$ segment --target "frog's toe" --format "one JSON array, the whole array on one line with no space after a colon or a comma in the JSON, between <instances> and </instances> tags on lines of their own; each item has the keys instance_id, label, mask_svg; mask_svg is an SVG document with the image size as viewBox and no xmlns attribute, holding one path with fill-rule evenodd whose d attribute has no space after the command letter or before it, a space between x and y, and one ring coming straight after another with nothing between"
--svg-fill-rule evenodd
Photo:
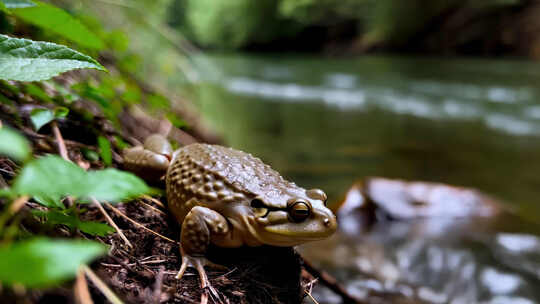
<instances>
[{"instance_id":1,"label":"frog's toe","mask_svg":"<svg viewBox=\"0 0 540 304\"><path fill-rule=\"evenodd\" d=\"M183 276L188 267L196 268L195 266L188 257L184 256L182 256L182 261L180 269L176 276L176 279L180 280Z\"/></svg>"},{"instance_id":2,"label":"frog's toe","mask_svg":"<svg viewBox=\"0 0 540 304\"><path fill-rule=\"evenodd\" d=\"M204 257L195 257L187 255L182 256L182 261L180 269L176 276L176 279L181 279L188 267L197 269L202 281L202 276L207 277L204 268L210 268L216 270L225 272L230 269L225 266L214 263L210 261ZM201 275L201 271L203 274L205 275Z\"/></svg>"},{"instance_id":3,"label":"frog's toe","mask_svg":"<svg viewBox=\"0 0 540 304\"><path fill-rule=\"evenodd\" d=\"M208 299L208 293L212 296L217 299L219 299L219 295L217 291L211 285L205 270L204 268L205 266L210 268L226 270L228 269L226 267L209 261L209 260L204 257L200 256L192 256L184 254L182 257L182 264L176 278L181 279L188 267L196 269L199 275L201 287L203 290L201 297L201 303L206 303Z\"/></svg>"}]
</instances>

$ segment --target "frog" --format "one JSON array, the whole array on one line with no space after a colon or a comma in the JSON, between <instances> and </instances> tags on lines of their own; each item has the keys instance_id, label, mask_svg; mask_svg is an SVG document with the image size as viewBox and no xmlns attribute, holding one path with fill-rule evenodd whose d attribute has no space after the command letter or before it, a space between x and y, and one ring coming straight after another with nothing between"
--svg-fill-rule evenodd
<instances>
[{"instance_id":1,"label":"frog","mask_svg":"<svg viewBox=\"0 0 540 304\"><path fill-rule=\"evenodd\" d=\"M164 179L168 209L180 226L180 244L181 264L176 278L181 280L187 268L196 268L202 288L212 288L204 268L225 268L208 260L205 256L210 245L227 248L266 245L284 247L292 247L306 242L324 239L332 235L337 229L337 218L327 205L327 196L323 190L315 188L307 190L287 180L260 159L242 151L219 145L200 143L193 143L174 150L165 136L155 134L148 137L142 146L125 149L123 155L125 168L148 180Z\"/></svg>"}]
</instances>

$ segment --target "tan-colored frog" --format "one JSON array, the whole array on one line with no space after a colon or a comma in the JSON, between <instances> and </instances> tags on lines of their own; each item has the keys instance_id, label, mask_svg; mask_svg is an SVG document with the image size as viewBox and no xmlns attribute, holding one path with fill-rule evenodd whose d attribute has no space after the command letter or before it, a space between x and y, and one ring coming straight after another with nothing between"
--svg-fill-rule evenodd
<instances>
[{"instance_id":1,"label":"tan-colored frog","mask_svg":"<svg viewBox=\"0 0 540 304\"><path fill-rule=\"evenodd\" d=\"M326 206L327 196L321 189L306 190L291 182L286 181L275 171L258 159L247 153L218 145L198 144L187 145L173 152L169 142L161 135L152 135L145 142L144 147L134 147L125 151L124 160L126 168L146 178L160 178L166 173L166 189L169 208L181 225L181 247L182 262L177 278L181 279L187 267L195 267L199 274L202 288L210 286L203 266L219 266L208 261L204 256L210 243L222 247L231 247L268 245L277 246L293 246L309 241L326 238L335 232L337 225L335 215Z\"/></svg>"}]
</instances>

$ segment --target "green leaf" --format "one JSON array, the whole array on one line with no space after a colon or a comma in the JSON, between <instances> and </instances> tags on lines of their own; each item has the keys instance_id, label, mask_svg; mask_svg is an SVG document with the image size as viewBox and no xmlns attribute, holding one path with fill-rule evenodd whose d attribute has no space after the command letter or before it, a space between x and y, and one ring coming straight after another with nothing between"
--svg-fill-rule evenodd
<instances>
[{"instance_id":1,"label":"green leaf","mask_svg":"<svg viewBox=\"0 0 540 304\"><path fill-rule=\"evenodd\" d=\"M69 109L62 107L56 107L53 111L49 109L45 108L38 108L31 110L30 117L36 131L39 131L40 128L55 119L62 118L66 117L69 112Z\"/></svg>"},{"instance_id":2,"label":"green leaf","mask_svg":"<svg viewBox=\"0 0 540 304\"><path fill-rule=\"evenodd\" d=\"M27 164L16 178L12 186L13 191L19 195L30 195L38 197L49 205L53 202L58 202L64 197L68 195L78 198L85 199L93 197L99 200L105 200L114 202L137 196L148 192L149 190L145 183L140 179L132 174L114 169L108 169L100 171L94 171L86 172L81 168L70 162L66 161L55 155L50 155L32 161Z\"/></svg>"},{"instance_id":3,"label":"green leaf","mask_svg":"<svg viewBox=\"0 0 540 304\"><path fill-rule=\"evenodd\" d=\"M61 197L59 196L55 196L51 197L47 196L43 197L43 196L36 195L32 197L36 202L40 204L49 208L54 208L65 209L65 205L61 202Z\"/></svg>"},{"instance_id":4,"label":"green leaf","mask_svg":"<svg viewBox=\"0 0 540 304\"><path fill-rule=\"evenodd\" d=\"M110 168L104 170L88 172L89 177L87 180L88 184L84 186L88 188L86 197L91 196L100 201L118 201L136 197L149 191L149 189L141 179L130 173Z\"/></svg>"},{"instance_id":5,"label":"green leaf","mask_svg":"<svg viewBox=\"0 0 540 304\"><path fill-rule=\"evenodd\" d=\"M64 281L73 278L81 265L89 262L106 253L106 247L99 243L91 241L81 240L56 240L44 238L34 238L29 240L18 242L10 246L0 248L0 281L8 285L17 284L21 284L28 287L47 287Z\"/></svg>"},{"instance_id":6,"label":"green leaf","mask_svg":"<svg viewBox=\"0 0 540 304\"><path fill-rule=\"evenodd\" d=\"M112 156L111 145L109 141L104 137L99 135L98 139L98 143L100 155L104 163L109 167L112 163Z\"/></svg>"},{"instance_id":7,"label":"green leaf","mask_svg":"<svg viewBox=\"0 0 540 304\"><path fill-rule=\"evenodd\" d=\"M35 3L31 2L33 1L25 0L0 0L0 3L4 4L6 8L23 8L35 6Z\"/></svg>"},{"instance_id":8,"label":"green leaf","mask_svg":"<svg viewBox=\"0 0 540 304\"><path fill-rule=\"evenodd\" d=\"M82 24L82 23L65 11L52 5L36 1L37 6L29 7L13 10L13 14L26 22L40 27L47 30L55 33L78 44L83 47L93 49L99 50L103 49L105 45L101 39Z\"/></svg>"},{"instance_id":9,"label":"green leaf","mask_svg":"<svg viewBox=\"0 0 540 304\"><path fill-rule=\"evenodd\" d=\"M14 181L12 189L19 195L26 194L40 198L36 201L40 203L46 202L45 206L58 205L60 200L65 196L80 191L79 187L86 176L86 172L76 165L57 156L50 155L45 157L31 161L24 167Z\"/></svg>"},{"instance_id":10,"label":"green leaf","mask_svg":"<svg viewBox=\"0 0 540 304\"><path fill-rule=\"evenodd\" d=\"M105 236L114 232L115 232L115 229L107 224L91 221L79 221L77 224L77 228L83 232L91 235L104 236Z\"/></svg>"},{"instance_id":11,"label":"green leaf","mask_svg":"<svg viewBox=\"0 0 540 304\"><path fill-rule=\"evenodd\" d=\"M21 161L27 160L31 155L31 149L29 144L27 140L21 135L15 131L6 127L2 127L4 128L0 128L0 154L6 155L15 159Z\"/></svg>"},{"instance_id":12,"label":"green leaf","mask_svg":"<svg viewBox=\"0 0 540 304\"><path fill-rule=\"evenodd\" d=\"M67 116L69 113L69 109L65 107L56 107L54 110L54 115L56 119L63 118L67 117Z\"/></svg>"},{"instance_id":13,"label":"green leaf","mask_svg":"<svg viewBox=\"0 0 540 304\"><path fill-rule=\"evenodd\" d=\"M78 229L85 233L93 235L105 236L115 231L114 228L106 224L97 222L89 221L82 221L75 215L53 210L47 212L35 210L36 211L31 212L36 215L45 217L47 219L47 223L53 225L65 225L73 229Z\"/></svg>"},{"instance_id":14,"label":"green leaf","mask_svg":"<svg viewBox=\"0 0 540 304\"><path fill-rule=\"evenodd\" d=\"M33 125L36 131L39 131L40 128L45 125L52 121L54 119L54 115L53 111L50 110L45 108L36 108L31 111L30 116Z\"/></svg>"},{"instance_id":15,"label":"green leaf","mask_svg":"<svg viewBox=\"0 0 540 304\"><path fill-rule=\"evenodd\" d=\"M105 71L107 70L96 61L90 57L73 50L65 46L47 42L38 42L26 39L12 38L4 35L0 35L0 79L24 81L33 81L49 79L61 73L75 69L90 68Z\"/></svg>"}]
</instances>

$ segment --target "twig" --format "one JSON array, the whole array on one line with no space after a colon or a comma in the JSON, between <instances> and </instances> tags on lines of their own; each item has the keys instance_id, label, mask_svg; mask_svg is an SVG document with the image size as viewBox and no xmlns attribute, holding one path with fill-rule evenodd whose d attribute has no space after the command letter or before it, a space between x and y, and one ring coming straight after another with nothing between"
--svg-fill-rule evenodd
<instances>
[{"instance_id":1,"label":"twig","mask_svg":"<svg viewBox=\"0 0 540 304\"><path fill-rule=\"evenodd\" d=\"M165 215L167 214L163 211L142 201L139 201L141 204L155 212L161 214L161 215Z\"/></svg>"},{"instance_id":2,"label":"twig","mask_svg":"<svg viewBox=\"0 0 540 304\"><path fill-rule=\"evenodd\" d=\"M302 257L301 257L303 262L303 266L306 270L308 272L312 275L317 278L326 286L334 292L342 297L343 301L346 303L365 304L365 302L358 300L360 299L355 298L346 291L333 276L324 271L320 271L313 266L309 261Z\"/></svg>"},{"instance_id":3,"label":"twig","mask_svg":"<svg viewBox=\"0 0 540 304\"><path fill-rule=\"evenodd\" d=\"M102 206L95 198L91 198L93 205L95 205L100 211L104 216L109 224L116 230L120 237L129 248L133 248L133 246L131 243L124 234L123 232L116 224L106 211Z\"/></svg>"},{"instance_id":4,"label":"twig","mask_svg":"<svg viewBox=\"0 0 540 304\"><path fill-rule=\"evenodd\" d=\"M167 262L167 260L163 259L160 260L144 261L139 262L141 263L139 264L145 265L150 264L148 265L155 264L161 264L165 262ZM108 267L116 268L123 267L122 265L111 264L105 263L99 263L102 265ZM131 266L135 266L138 264L136 263L131 263L127 264L124 264L131 267Z\"/></svg>"},{"instance_id":5,"label":"twig","mask_svg":"<svg viewBox=\"0 0 540 304\"><path fill-rule=\"evenodd\" d=\"M310 294L312 293L307 290L305 290L305 294L309 296L308 297L316 304L319 304L317 300Z\"/></svg>"},{"instance_id":6,"label":"twig","mask_svg":"<svg viewBox=\"0 0 540 304\"><path fill-rule=\"evenodd\" d=\"M52 138L49 136L42 134L37 133L31 129L27 127L22 126L20 129L25 135L35 138L39 139L43 139L49 142L53 143L57 143L57 140ZM95 151L96 149L95 147L81 143L76 141L68 140L65 139L63 140L66 146L70 146L74 147L83 148L89 149Z\"/></svg>"},{"instance_id":7,"label":"twig","mask_svg":"<svg viewBox=\"0 0 540 304\"><path fill-rule=\"evenodd\" d=\"M148 228L132 219L110 204L109 203L105 203L105 205L115 212L118 215L122 217L130 222L139 228L140 228L149 232L163 239L168 241L179 245L179 242L175 241L156 232Z\"/></svg>"},{"instance_id":8,"label":"twig","mask_svg":"<svg viewBox=\"0 0 540 304\"><path fill-rule=\"evenodd\" d=\"M146 195L142 195L143 198L150 201L154 203L160 207L166 209L166 207L163 203L156 199L150 196Z\"/></svg>"},{"instance_id":9,"label":"twig","mask_svg":"<svg viewBox=\"0 0 540 304\"><path fill-rule=\"evenodd\" d=\"M74 292L75 300L77 304L93 304L88 288L88 284L84 274L83 268L79 268L76 280L74 287Z\"/></svg>"},{"instance_id":10,"label":"twig","mask_svg":"<svg viewBox=\"0 0 540 304\"><path fill-rule=\"evenodd\" d=\"M59 153L63 159L70 161L69 160L67 149L63 138L58 127L58 125L56 121L51 122L51 127L57 142Z\"/></svg>"},{"instance_id":11,"label":"twig","mask_svg":"<svg viewBox=\"0 0 540 304\"><path fill-rule=\"evenodd\" d=\"M51 124L52 129L57 143L60 156L65 160L69 162L71 162L70 158L69 160L67 149L62 135L59 129L56 121L53 121ZM68 207L69 206L73 206L73 201L72 197L68 196L66 198Z\"/></svg>"},{"instance_id":12,"label":"twig","mask_svg":"<svg viewBox=\"0 0 540 304\"><path fill-rule=\"evenodd\" d=\"M84 271L86 275L90 280L102 293L112 304L123 304L123 303L113 291L86 265L81 266Z\"/></svg>"},{"instance_id":13,"label":"twig","mask_svg":"<svg viewBox=\"0 0 540 304\"><path fill-rule=\"evenodd\" d=\"M123 260L116 256L110 255L110 257L114 260L129 273L135 276L146 280L155 276L155 273L146 267L145 267L143 271L139 271L132 268L131 266L133 266L137 265L137 263L131 264L131 265L124 262Z\"/></svg>"},{"instance_id":14,"label":"twig","mask_svg":"<svg viewBox=\"0 0 540 304\"><path fill-rule=\"evenodd\" d=\"M154 290L153 294L154 302L157 304L159 304L161 299L162 289L164 273L164 268L165 267L161 266L155 280Z\"/></svg>"}]
</instances>

